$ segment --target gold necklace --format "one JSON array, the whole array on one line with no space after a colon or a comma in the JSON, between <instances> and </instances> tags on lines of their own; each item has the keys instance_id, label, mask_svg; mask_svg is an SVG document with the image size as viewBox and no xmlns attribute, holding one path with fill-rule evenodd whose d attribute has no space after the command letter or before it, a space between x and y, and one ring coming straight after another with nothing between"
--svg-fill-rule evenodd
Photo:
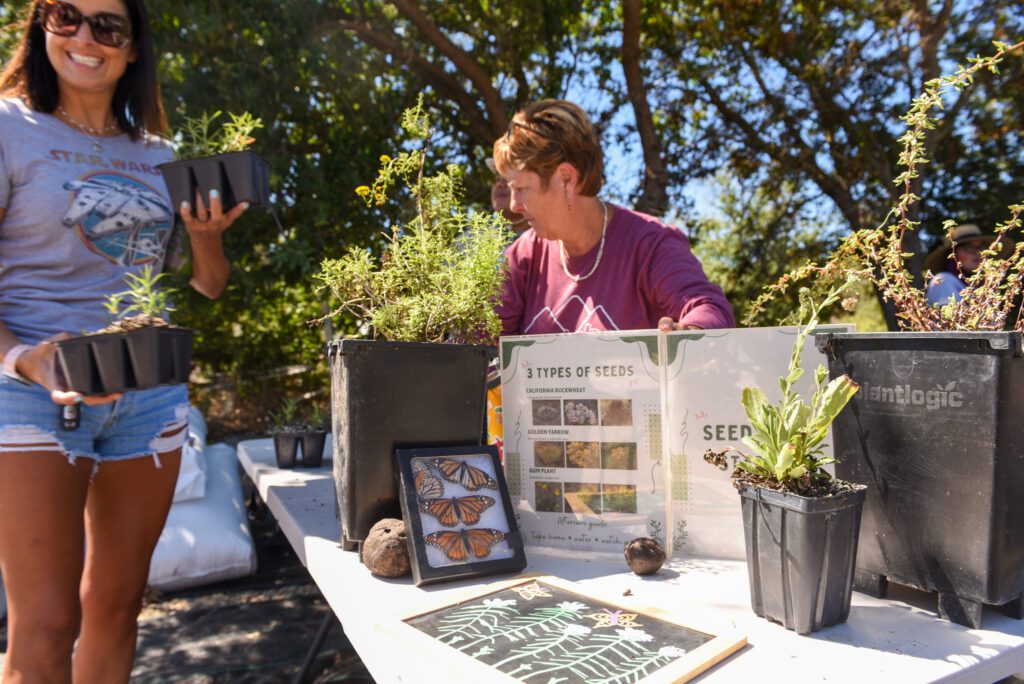
<instances>
[{"instance_id":1,"label":"gold necklace","mask_svg":"<svg viewBox=\"0 0 1024 684\"><path fill-rule=\"evenodd\" d=\"M601 261L605 244L606 231L609 223L607 204L600 200L598 200L602 207L603 215L602 224L602 231L599 249L595 262L590 271L583 275L574 275L569 272L567 265L567 256L563 241L559 241L561 264L565 275L575 282L579 282L592 276L596 271Z\"/></svg>"},{"instance_id":2,"label":"gold necklace","mask_svg":"<svg viewBox=\"0 0 1024 684\"><path fill-rule=\"evenodd\" d=\"M82 123L73 118L59 103L56 107L64 119L89 137L92 143L93 152L100 153L104 150L98 138L103 137L112 132L119 130L119 126L116 122L101 129L97 129Z\"/></svg>"}]
</instances>

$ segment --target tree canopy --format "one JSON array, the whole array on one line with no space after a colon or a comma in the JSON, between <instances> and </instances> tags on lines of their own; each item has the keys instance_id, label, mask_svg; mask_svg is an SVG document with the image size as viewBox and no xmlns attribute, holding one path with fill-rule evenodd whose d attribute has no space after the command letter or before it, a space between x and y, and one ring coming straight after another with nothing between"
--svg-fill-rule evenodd
<instances>
[{"instance_id":1,"label":"tree canopy","mask_svg":"<svg viewBox=\"0 0 1024 684\"><path fill-rule=\"evenodd\" d=\"M467 167L468 198L483 208L491 178L483 163L517 107L546 96L576 99L591 113L602 132L608 164L607 195L644 211L666 216L686 228L714 262L708 270L738 301L786 267L826 251L841 233L878 221L892 202L902 114L925 83L973 55L989 53L991 39L1015 42L1024 36L1024 10L1019 3L975 0L933 2L717 0L476 0L454 3L438 0L252 0L246 3L151 1L149 7L159 53L161 83L172 126L203 111L249 111L264 120L255 148L273 164L274 215L252 212L233 226L225 241L234 271L225 297L213 303L192 296L178 305L183 320L199 329L198 357L211 371L260 370L321 359L323 333L304 324L327 309L311 278L323 258L341 256L351 244L380 250L382 232L397 216L395 205L367 209L353 190L373 177L380 155L394 150L400 113L423 92L442 133L438 138L444 158ZM947 103L946 117L926 142L933 164L920 187L923 243L914 236L907 249L921 254L947 217L992 226L1024 189L1024 56L1007 59L1000 75L980 78L973 88ZM6 25L27 0L0 0L0 25ZM6 59L17 31L0 30L0 59ZM356 331L358 321L340 320L341 328Z\"/></svg>"}]
</instances>

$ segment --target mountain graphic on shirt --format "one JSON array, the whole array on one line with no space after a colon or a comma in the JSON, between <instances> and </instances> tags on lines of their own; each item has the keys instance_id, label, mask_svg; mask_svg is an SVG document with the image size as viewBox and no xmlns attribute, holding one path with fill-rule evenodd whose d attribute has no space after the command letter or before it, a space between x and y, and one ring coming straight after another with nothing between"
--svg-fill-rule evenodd
<instances>
[{"instance_id":1,"label":"mountain graphic on shirt","mask_svg":"<svg viewBox=\"0 0 1024 684\"><path fill-rule=\"evenodd\" d=\"M620 330L602 305L592 306L577 295L573 295L554 311L551 307L546 307L539 312L524 329L523 334L530 334L531 330L539 323L549 321L552 326L563 332L586 332L615 331Z\"/></svg>"}]
</instances>

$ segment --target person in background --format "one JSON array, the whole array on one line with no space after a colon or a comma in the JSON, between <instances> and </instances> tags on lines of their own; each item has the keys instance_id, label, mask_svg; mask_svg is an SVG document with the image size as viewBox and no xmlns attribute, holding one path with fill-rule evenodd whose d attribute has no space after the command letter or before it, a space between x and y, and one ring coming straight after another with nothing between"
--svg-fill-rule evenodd
<instances>
[{"instance_id":1,"label":"person in background","mask_svg":"<svg viewBox=\"0 0 1024 684\"><path fill-rule=\"evenodd\" d=\"M511 211L522 214L530 228L505 252L509 268L499 312L505 335L644 329L657 328L662 331L734 327L733 310L719 287L709 282L683 233L653 217L614 205L598 197L603 181L603 155L597 132L580 106L563 100L542 100L515 114L506 134L493 143L495 166L510 187Z\"/></svg>"},{"instance_id":2,"label":"person in background","mask_svg":"<svg viewBox=\"0 0 1024 684\"><path fill-rule=\"evenodd\" d=\"M180 211L192 250L192 287L212 299L223 291L230 269L221 241L223 232L247 208L243 203L226 213L217 194L172 208L158 164L172 160L159 90L151 34L143 0L33 0L17 49L0 77L0 359L0 565L8 597L8 640L1 678L5 684L45 682L127 683L136 650L137 621L152 555L172 501L187 425L188 387L181 385L89 398L67 389L57 368L54 340L110 323L104 305L107 296L125 290L125 276L148 266L158 273L171 258L175 209ZM61 423L62 407L78 405L80 412L77 429Z\"/></svg>"},{"instance_id":3,"label":"person in background","mask_svg":"<svg viewBox=\"0 0 1024 684\"><path fill-rule=\"evenodd\" d=\"M977 270L981 263L981 253L990 247L996 238L995 235L983 234L980 228L973 224L962 224L952 229L940 245L927 255L924 267L933 274L927 286L926 295L929 303L933 305L943 305L952 302L959 302L962 290L966 287L966 279ZM1001 241L1001 252L1004 257L1013 249L1013 242L1005 236Z\"/></svg>"},{"instance_id":4,"label":"person in background","mask_svg":"<svg viewBox=\"0 0 1024 684\"><path fill-rule=\"evenodd\" d=\"M492 211L500 212L509 223L509 228L518 238L528 227L526 219L521 214L511 211L511 194L506 180L497 172L493 158L487 158L486 165L495 175L495 179L491 186L491 191L490 195Z\"/></svg>"}]
</instances>

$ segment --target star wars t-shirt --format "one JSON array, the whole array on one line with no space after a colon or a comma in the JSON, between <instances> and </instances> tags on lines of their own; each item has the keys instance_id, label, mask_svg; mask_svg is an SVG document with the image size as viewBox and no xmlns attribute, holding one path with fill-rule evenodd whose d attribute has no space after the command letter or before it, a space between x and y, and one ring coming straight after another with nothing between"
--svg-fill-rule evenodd
<instances>
[{"instance_id":1,"label":"star wars t-shirt","mask_svg":"<svg viewBox=\"0 0 1024 684\"><path fill-rule=\"evenodd\" d=\"M159 165L173 158L166 142L153 136L133 142L128 134L99 138L86 135L48 114L32 111L19 99L0 99L0 207L6 211L0 223L0 318L22 342L34 343L63 330L75 334L104 327L111 320L103 305L107 295L126 290L124 276L149 264L156 272L162 269L175 221Z\"/></svg>"}]
</instances>

